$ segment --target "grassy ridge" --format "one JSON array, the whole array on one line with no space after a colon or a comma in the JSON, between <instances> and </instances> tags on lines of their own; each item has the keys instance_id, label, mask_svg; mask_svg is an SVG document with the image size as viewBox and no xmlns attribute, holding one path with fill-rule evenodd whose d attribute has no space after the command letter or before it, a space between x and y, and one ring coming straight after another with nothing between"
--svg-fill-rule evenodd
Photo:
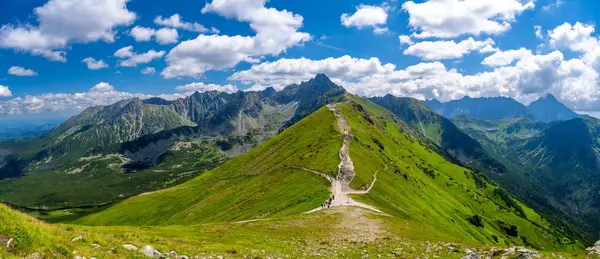
<instances>
[{"instance_id":1,"label":"grassy ridge","mask_svg":"<svg viewBox=\"0 0 600 259\"><path fill-rule=\"evenodd\" d=\"M24 258L37 252L44 258L72 258L76 255L92 258L139 258L144 257L140 252L125 250L122 245L131 244L140 248L146 245L150 245L162 252L176 251L180 255L186 255L190 257L259 258L364 258L366 253L371 257L388 257L395 253L402 258L414 258L419 257L459 259L465 256L465 249L476 249L481 252L488 253L493 249L489 246L478 244L462 243L456 238L443 233L427 224L399 218L371 214L356 208L343 207L315 213L289 216L261 221L242 223L214 223L180 226L142 227L119 226L113 227L96 227L69 225L48 225L0 205L0 237L6 236L15 237L15 245L8 250L5 245L0 245L0 258ZM565 252L545 251L545 255L555 254L568 258L586 258L586 252ZM443 245L449 242L453 242L452 250ZM84 239L76 242L70 240L80 236Z\"/></svg>"},{"instance_id":2,"label":"grassy ridge","mask_svg":"<svg viewBox=\"0 0 600 259\"><path fill-rule=\"evenodd\" d=\"M255 149L228 161L219 167L179 186L129 199L104 211L75 221L79 224L102 225L143 225L190 224L205 222L243 220L293 214L303 212L319 206L329 195L329 184L325 179L314 174L289 167L298 166L334 175L339 162L338 151L341 146L341 135L336 128L334 116L326 107L316 112Z\"/></svg>"},{"instance_id":3,"label":"grassy ridge","mask_svg":"<svg viewBox=\"0 0 600 259\"><path fill-rule=\"evenodd\" d=\"M407 127L388 112L374 104L355 97L350 97L354 102L339 104L342 114L350 124L355 138L351 145L351 156L355 163L357 176L352 186L356 188L371 183L373 173L378 172L376 184L370 194L354 197L358 200L374 205L395 216L426 223L441 231L460 238L465 242L511 245L515 244L531 246L540 249L558 248L565 249L577 249L582 247L580 243L564 238L560 230L553 227L532 210L509 196L502 198L498 193L501 188L481 175L448 162L444 158L428 149L425 144L406 131ZM510 236L505 229L510 226L515 226L519 236ZM468 220L474 216L481 217L481 226L476 226Z\"/></svg>"}]
</instances>

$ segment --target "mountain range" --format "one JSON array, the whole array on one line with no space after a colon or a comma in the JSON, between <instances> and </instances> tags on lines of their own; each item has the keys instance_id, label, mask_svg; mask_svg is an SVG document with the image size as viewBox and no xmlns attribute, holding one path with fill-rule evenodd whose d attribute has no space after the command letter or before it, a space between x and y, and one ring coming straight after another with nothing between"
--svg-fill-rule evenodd
<instances>
[{"instance_id":1,"label":"mountain range","mask_svg":"<svg viewBox=\"0 0 600 259\"><path fill-rule=\"evenodd\" d=\"M442 103L435 99L425 101L425 104L441 115L448 118L453 118L462 115L467 115L472 117L486 120L497 119L529 118L547 122L569 120L580 116L561 103L552 94L547 95L533 102L526 106L511 98L505 97L495 97L473 98L467 96L461 99Z\"/></svg>"},{"instance_id":2,"label":"mountain range","mask_svg":"<svg viewBox=\"0 0 600 259\"><path fill-rule=\"evenodd\" d=\"M0 255L25 256L43 248L46 257L68 257L76 249L96 258L132 257L136 249L103 249L115 242L158 242L162 250L174 247L198 254L215 256L214 251L257 257L247 246L283 249L294 257L312 257L322 253L329 257L345 257L326 247L347 247L362 252L348 257L363 257L367 253L380 253L389 247L397 249L385 252L396 256L461 258L479 253L498 254L494 247L522 246L555 253L582 251L584 246L593 243L600 228L600 183L597 172L600 166L600 120L575 114L551 95L525 106L510 98L466 98L446 103L391 96L364 98L350 94L321 73L311 80L288 86L280 91L270 88L261 91L229 93L213 92L195 93L188 97L172 101L157 98L124 100L109 106L91 107L47 132L34 137L8 139L0 142L0 199L14 208L56 225L38 222L0 205L0 220L20 227L13 228L0 223L0 240L16 237L18 246L0 246ZM425 240L426 245L401 252L397 247ZM481 247L477 250L458 246L475 244ZM519 249L519 256L531 256L531 252ZM449 252L439 253L443 243ZM307 232L305 225L315 227ZM71 240L66 236L81 235Z\"/></svg>"}]
</instances>

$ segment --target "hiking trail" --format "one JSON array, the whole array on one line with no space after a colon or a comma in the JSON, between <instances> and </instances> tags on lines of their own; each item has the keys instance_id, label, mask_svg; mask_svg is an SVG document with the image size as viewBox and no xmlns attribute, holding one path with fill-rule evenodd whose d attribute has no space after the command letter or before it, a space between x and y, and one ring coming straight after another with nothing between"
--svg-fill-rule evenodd
<instances>
[{"instance_id":1,"label":"hiking trail","mask_svg":"<svg viewBox=\"0 0 600 259\"><path fill-rule=\"evenodd\" d=\"M344 135L342 147L339 151L340 163L338 166L338 173L336 178L325 176L332 184L332 194L333 199L330 207L345 206L352 206L359 207L381 213L381 211L374 207L360 202L355 201L348 195L357 194L365 194L369 193L375 183L377 173L375 173L373 180L369 188L365 191L358 191L351 188L350 185L355 176L354 166L349 154L349 150L350 144L354 137L350 133L351 127L337 109L337 104L326 105L334 114L336 116L338 128ZM321 206L305 213L310 213L324 209L325 207ZM323 176L325 174L302 168L300 168L306 171L316 173Z\"/></svg>"}]
</instances>

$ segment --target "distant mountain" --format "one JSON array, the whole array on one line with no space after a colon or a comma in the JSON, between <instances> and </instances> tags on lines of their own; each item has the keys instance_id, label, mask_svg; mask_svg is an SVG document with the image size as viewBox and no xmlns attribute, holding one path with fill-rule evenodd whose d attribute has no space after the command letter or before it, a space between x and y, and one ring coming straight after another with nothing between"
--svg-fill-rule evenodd
<instances>
[{"instance_id":1,"label":"distant mountain","mask_svg":"<svg viewBox=\"0 0 600 259\"><path fill-rule=\"evenodd\" d=\"M431 110L421 101L411 98L395 97L391 95L387 95L383 97L370 98L371 101L387 109L392 112L411 127L416 132L418 132L441 148L443 153L447 154L464 164L476 168L502 173L506 170L503 165L488 156L481 144L463 132L449 120Z\"/></svg>"},{"instance_id":2,"label":"distant mountain","mask_svg":"<svg viewBox=\"0 0 600 259\"><path fill-rule=\"evenodd\" d=\"M478 98L471 98L467 96L459 100L455 100L444 103L442 103L436 100L429 100L424 103L430 107L430 108L446 118L451 118L462 115L468 115L476 118L485 119L504 119L524 117L530 118L534 118L534 115L528 110L526 106L511 98L504 97Z\"/></svg>"},{"instance_id":3,"label":"distant mountain","mask_svg":"<svg viewBox=\"0 0 600 259\"><path fill-rule=\"evenodd\" d=\"M554 121L564 121L580 117L579 115L567 107L559 101L551 94L547 94L546 96L542 97L537 100L533 102L527 107L535 117L539 120L547 122Z\"/></svg>"},{"instance_id":4,"label":"distant mountain","mask_svg":"<svg viewBox=\"0 0 600 259\"><path fill-rule=\"evenodd\" d=\"M188 97L172 101L155 98L146 100L134 99L121 101L112 105L88 108L80 114L69 119L45 135L28 140L13 140L0 142L0 179L26 176L22 179L14 179L4 184L32 187L0 190L0 199L20 200L24 205L40 204L47 205L63 203L67 198L48 186L52 194L43 192L39 186L29 183L30 179L61 180L63 185L75 184L83 178L90 184L109 184L113 187L127 184L127 177L117 173L146 171L157 176L148 177L135 176L139 188L125 191L129 195L155 188L163 181L181 181L198 173L222 163L226 158L238 155L263 142L326 104L344 99L345 90L331 82L325 75L321 74L306 82L289 86L278 92L271 88L262 91L229 93L215 92L195 93ZM112 193L110 197L98 198L99 194L85 193L100 201L112 200L121 193ZM31 195L33 188L38 195L51 198L44 201L35 200L36 195L23 199L26 193ZM163 171L180 172L182 176L164 174ZM108 192L124 192L123 187ZM92 171L96 177L84 178ZM122 178L117 185L109 182ZM80 183L77 188L84 188Z\"/></svg>"},{"instance_id":5,"label":"distant mountain","mask_svg":"<svg viewBox=\"0 0 600 259\"><path fill-rule=\"evenodd\" d=\"M486 120L524 118L535 119L546 122L555 121L563 121L580 117L578 115L556 99L553 95L549 94L531 103L528 107L511 98L504 97L478 98L471 98L467 96L459 100L455 100L443 103L435 99L425 101L426 105L439 114L447 118L453 118L462 115L467 115L471 117Z\"/></svg>"},{"instance_id":6,"label":"distant mountain","mask_svg":"<svg viewBox=\"0 0 600 259\"><path fill-rule=\"evenodd\" d=\"M546 214L559 218L566 218L576 228L584 231L592 238L600 229L600 174L600 120L590 117L577 118L565 121L546 123L523 118L507 120L482 120L462 116L454 118L453 122L469 135L479 141L493 157L507 166L509 172L504 175L489 175L533 206Z\"/></svg>"}]
</instances>

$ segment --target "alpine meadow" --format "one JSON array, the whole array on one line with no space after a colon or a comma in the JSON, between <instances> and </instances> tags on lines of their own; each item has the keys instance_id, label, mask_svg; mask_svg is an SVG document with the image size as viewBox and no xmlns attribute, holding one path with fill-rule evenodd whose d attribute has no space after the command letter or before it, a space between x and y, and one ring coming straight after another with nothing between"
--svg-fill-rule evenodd
<instances>
[{"instance_id":1,"label":"alpine meadow","mask_svg":"<svg viewBox=\"0 0 600 259\"><path fill-rule=\"evenodd\" d=\"M0 2L0 72L0 102L0 258L149 258L196 259L253 258L408 258L423 259L600 258L600 57L600 38L595 31L600 3L589 0L351 0L347 1L217 0L199 1L121 0L8 0Z\"/></svg>"}]
</instances>

